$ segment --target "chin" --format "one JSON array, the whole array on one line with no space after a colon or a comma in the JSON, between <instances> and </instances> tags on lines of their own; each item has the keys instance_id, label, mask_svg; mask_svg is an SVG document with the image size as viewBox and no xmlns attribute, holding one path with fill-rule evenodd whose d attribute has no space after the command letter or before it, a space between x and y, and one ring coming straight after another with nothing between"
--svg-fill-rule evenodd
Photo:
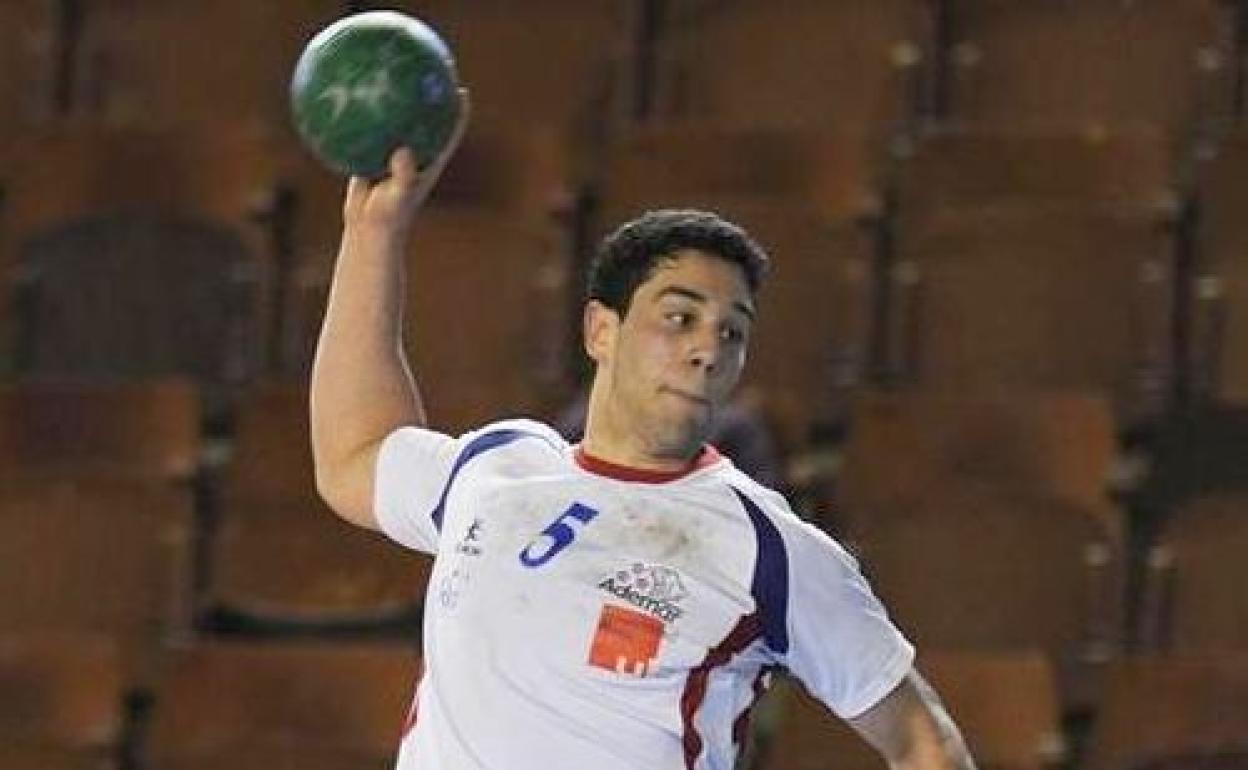
<instances>
[{"instance_id":1,"label":"chin","mask_svg":"<svg viewBox=\"0 0 1248 770\"><path fill-rule=\"evenodd\" d=\"M656 443L665 455L685 458L693 456L708 439L711 431L711 420L708 413L700 415L689 415L673 416L662 424L659 430Z\"/></svg>"}]
</instances>

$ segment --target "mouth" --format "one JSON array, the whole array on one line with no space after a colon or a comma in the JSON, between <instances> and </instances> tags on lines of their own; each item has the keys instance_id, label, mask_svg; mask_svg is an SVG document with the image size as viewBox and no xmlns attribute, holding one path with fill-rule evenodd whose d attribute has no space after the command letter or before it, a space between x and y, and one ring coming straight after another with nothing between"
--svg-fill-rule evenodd
<instances>
[{"instance_id":1,"label":"mouth","mask_svg":"<svg viewBox=\"0 0 1248 770\"><path fill-rule=\"evenodd\" d=\"M700 406L707 407L711 407L711 399L676 388L665 386L660 389L660 391L674 395L683 400L691 402Z\"/></svg>"}]
</instances>

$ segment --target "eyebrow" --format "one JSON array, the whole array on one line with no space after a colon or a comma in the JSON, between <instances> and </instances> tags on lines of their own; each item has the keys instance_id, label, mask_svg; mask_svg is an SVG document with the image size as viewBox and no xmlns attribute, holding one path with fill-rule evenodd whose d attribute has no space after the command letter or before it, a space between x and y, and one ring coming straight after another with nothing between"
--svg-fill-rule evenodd
<instances>
[{"instance_id":1,"label":"eyebrow","mask_svg":"<svg viewBox=\"0 0 1248 770\"><path fill-rule=\"evenodd\" d=\"M675 285L664 288L659 294L657 298L661 299L666 296L676 295L697 302L704 304L709 302L709 298L700 292L681 286ZM756 313L754 309L745 303L739 301L735 301L731 304L734 308L746 316L753 322L756 317Z\"/></svg>"}]
</instances>

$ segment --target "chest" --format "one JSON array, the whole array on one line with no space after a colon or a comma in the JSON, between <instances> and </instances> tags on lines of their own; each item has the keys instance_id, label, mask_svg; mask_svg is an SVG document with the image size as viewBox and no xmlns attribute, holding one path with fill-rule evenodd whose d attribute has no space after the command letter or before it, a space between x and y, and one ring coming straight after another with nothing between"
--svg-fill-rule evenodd
<instances>
[{"instance_id":1,"label":"chest","mask_svg":"<svg viewBox=\"0 0 1248 770\"><path fill-rule=\"evenodd\" d=\"M683 672L700 663L755 606L750 590L756 545L748 520L733 504L733 498L711 485L669 489L562 478L519 479L481 473L450 494L440 549L430 587L426 612L433 612L431 631L487 644L505 638L508 650L526 650L535 660L547 655L617 674L656 674L666 670Z\"/></svg>"}]
</instances>

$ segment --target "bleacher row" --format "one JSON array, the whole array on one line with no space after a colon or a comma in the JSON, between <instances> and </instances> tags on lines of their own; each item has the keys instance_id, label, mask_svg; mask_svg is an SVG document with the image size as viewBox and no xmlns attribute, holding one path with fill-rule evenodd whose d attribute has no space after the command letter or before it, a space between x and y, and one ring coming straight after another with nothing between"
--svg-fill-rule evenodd
<instances>
[{"instance_id":1,"label":"bleacher row","mask_svg":"<svg viewBox=\"0 0 1248 770\"><path fill-rule=\"evenodd\" d=\"M1245 4L1236 0L433 0L390 3L429 20L448 37L474 101L474 124L416 231L410 265L408 342L436 423L453 432L508 413L551 415L578 388L579 279L595 238L628 215L664 204L715 208L744 223L774 256L744 389L782 438L793 496L856 553L963 727L983 768L1242 769L1248 762L1248 601L1245 596L1248 419L1248 131L1242 129ZM164 2L157 0L11 0L0 5L0 330L0 587L0 768L388 767L419 669L419 621L429 563L337 522L315 498L307 449L305 375L337 241L342 186L298 147L286 119L285 82L302 42L332 17L373 4L335 0ZM786 683L758 710L755 770L880 767L879 761Z\"/></svg>"}]
</instances>

